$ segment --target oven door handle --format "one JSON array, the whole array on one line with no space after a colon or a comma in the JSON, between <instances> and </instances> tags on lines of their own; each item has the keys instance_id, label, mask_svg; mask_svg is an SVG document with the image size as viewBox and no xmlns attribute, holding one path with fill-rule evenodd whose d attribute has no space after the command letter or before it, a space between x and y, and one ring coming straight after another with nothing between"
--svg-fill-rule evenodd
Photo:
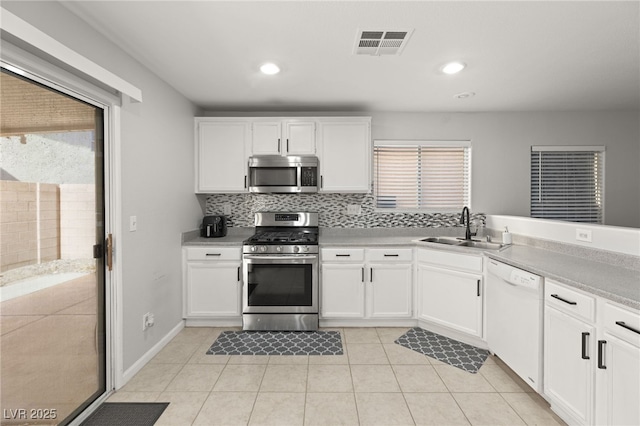
<instances>
[{"instance_id":1,"label":"oven door handle","mask_svg":"<svg viewBox=\"0 0 640 426\"><path fill-rule=\"evenodd\" d=\"M249 255L245 254L242 259L257 260L315 260L319 258L317 256L299 255Z\"/></svg>"}]
</instances>

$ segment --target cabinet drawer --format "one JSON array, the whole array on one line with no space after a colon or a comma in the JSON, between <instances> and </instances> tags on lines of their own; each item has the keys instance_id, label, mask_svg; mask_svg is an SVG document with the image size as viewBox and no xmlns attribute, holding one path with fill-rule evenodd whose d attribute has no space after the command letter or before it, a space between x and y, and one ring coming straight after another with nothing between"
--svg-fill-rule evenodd
<instances>
[{"instance_id":1,"label":"cabinet drawer","mask_svg":"<svg viewBox=\"0 0 640 426\"><path fill-rule=\"evenodd\" d=\"M186 258L188 261L201 260L241 260L241 247L199 247L197 248L186 248Z\"/></svg>"},{"instance_id":2,"label":"cabinet drawer","mask_svg":"<svg viewBox=\"0 0 640 426\"><path fill-rule=\"evenodd\" d=\"M572 314L580 318L593 323L595 320L595 298L577 291L568 288L551 280L547 279L545 283L545 302L564 312Z\"/></svg>"},{"instance_id":3,"label":"cabinet drawer","mask_svg":"<svg viewBox=\"0 0 640 426\"><path fill-rule=\"evenodd\" d=\"M471 272L482 273L483 267L483 261L481 256L476 256L461 254L440 250L418 249L418 261L422 263L430 264L438 267Z\"/></svg>"},{"instance_id":4,"label":"cabinet drawer","mask_svg":"<svg viewBox=\"0 0 640 426\"><path fill-rule=\"evenodd\" d=\"M328 248L321 249L322 261L339 262L360 262L364 261L364 249L344 248L346 249Z\"/></svg>"},{"instance_id":5,"label":"cabinet drawer","mask_svg":"<svg viewBox=\"0 0 640 426\"><path fill-rule=\"evenodd\" d=\"M369 249L367 255L369 261L380 262L408 262L412 261L412 249L389 248L387 249Z\"/></svg>"},{"instance_id":6,"label":"cabinet drawer","mask_svg":"<svg viewBox=\"0 0 640 426\"><path fill-rule=\"evenodd\" d=\"M640 347L640 313L624 309L609 303L606 303L604 307L604 326L607 331L627 342L636 346Z\"/></svg>"}]
</instances>

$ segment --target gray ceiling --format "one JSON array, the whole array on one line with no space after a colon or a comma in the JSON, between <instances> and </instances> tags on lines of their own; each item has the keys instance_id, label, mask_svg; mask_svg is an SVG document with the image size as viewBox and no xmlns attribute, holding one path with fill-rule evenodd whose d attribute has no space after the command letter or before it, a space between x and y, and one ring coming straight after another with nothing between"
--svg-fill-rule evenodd
<instances>
[{"instance_id":1,"label":"gray ceiling","mask_svg":"<svg viewBox=\"0 0 640 426\"><path fill-rule=\"evenodd\" d=\"M210 111L293 111L503 111L640 109L640 2L593 1L495 1L299 1L71 1L63 4L149 68L194 103ZM414 31L400 56L366 56L353 54L357 31L407 29ZM465 70L454 76L442 74L439 67L453 59L469 64ZM276 61L283 71L275 76L260 75L257 68L265 61ZM453 96L462 92L475 92L476 96L462 100Z\"/></svg>"}]
</instances>

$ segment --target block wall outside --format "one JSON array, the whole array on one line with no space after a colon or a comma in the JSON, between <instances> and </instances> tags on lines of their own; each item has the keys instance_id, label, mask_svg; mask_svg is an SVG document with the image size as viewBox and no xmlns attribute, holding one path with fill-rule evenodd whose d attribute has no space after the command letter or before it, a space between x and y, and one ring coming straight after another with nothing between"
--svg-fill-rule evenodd
<instances>
[{"instance_id":1,"label":"block wall outside","mask_svg":"<svg viewBox=\"0 0 640 426\"><path fill-rule=\"evenodd\" d=\"M93 245L96 244L96 229L95 185L91 184L60 184L60 221L61 243L61 259L89 259L93 257Z\"/></svg>"},{"instance_id":2,"label":"block wall outside","mask_svg":"<svg viewBox=\"0 0 640 426\"><path fill-rule=\"evenodd\" d=\"M1 239L0 248L0 272L24 266L60 259L60 193L58 185L12 181L0 181L0 235Z\"/></svg>"}]
</instances>

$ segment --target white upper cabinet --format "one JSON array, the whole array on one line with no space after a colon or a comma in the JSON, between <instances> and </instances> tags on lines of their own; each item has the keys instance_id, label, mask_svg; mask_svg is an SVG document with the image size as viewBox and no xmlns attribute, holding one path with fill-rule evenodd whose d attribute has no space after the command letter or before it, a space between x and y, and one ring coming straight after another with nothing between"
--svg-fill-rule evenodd
<instances>
[{"instance_id":1,"label":"white upper cabinet","mask_svg":"<svg viewBox=\"0 0 640 426\"><path fill-rule=\"evenodd\" d=\"M195 123L196 127L195 132L196 137L195 152L196 193L231 193L246 192L247 157L246 152L250 134L250 122L246 120L203 118L196 118Z\"/></svg>"},{"instance_id":2,"label":"white upper cabinet","mask_svg":"<svg viewBox=\"0 0 640 426\"><path fill-rule=\"evenodd\" d=\"M344 118L323 118L319 123L318 155L320 162L321 184L320 192L345 193L370 193L371 179L371 136L370 131L371 117L346 117Z\"/></svg>"},{"instance_id":3,"label":"white upper cabinet","mask_svg":"<svg viewBox=\"0 0 640 426\"><path fill-rule=\"evenodd\" d=\"M250 155L316 155L316 136L315 134L316 122L311 120L307 121L287 119L285 120L266 120L252 119L252 126L251 150Z\"/></svg>"},{"instance_id":4,"label":"white upper cabinet","mask_svg":"<svg viewBox=\"0 0 640 426\"><path fill-rule=\"evenodd\" d=\"M280 117L272 118L250 117L196 117L195 122L196 127L195 156L195 193L238 193L247 192L246 184L249 157L260 155L315 155L319 158L320 192L329 193L368 193L371 189L372 150L371 137L371 117Z\"/></svg>"}]
</instances>

